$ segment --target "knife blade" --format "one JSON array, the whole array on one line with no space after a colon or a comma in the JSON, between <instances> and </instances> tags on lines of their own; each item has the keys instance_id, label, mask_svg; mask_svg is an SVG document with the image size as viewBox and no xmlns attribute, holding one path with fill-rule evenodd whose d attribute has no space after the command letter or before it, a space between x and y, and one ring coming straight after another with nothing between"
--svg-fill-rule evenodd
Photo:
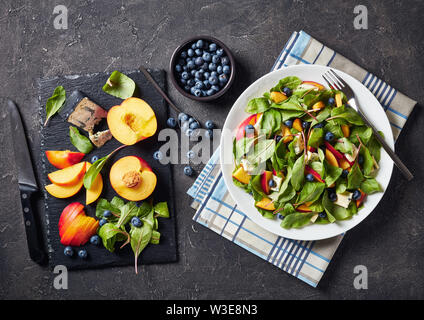
<instances>
[{"instance_id":1,"label":"knife blade","mask_svg":"<svg viewBox=\"0 0 424 320\"><path fill-rule=\"evenodd\" d=\"M38 192L38 188L34 173L30 154L27 143L24 129L18 108L13 101L9 100L7 101L11 128L11 134L13 142L14 156L18 173L17 175L23 214L29 252L31 259L40 264L44 263L46 256L39 232L38 225L33 208L33 197Z\"/></svg>"}]
</instances>

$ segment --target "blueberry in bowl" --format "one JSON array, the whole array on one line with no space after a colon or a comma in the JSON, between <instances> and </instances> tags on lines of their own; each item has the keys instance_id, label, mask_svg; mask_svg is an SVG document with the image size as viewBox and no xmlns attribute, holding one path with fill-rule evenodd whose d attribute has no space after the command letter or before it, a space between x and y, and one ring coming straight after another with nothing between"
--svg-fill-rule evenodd
<instances>
[{"instance_id":1,"label":"blueberry in bowl","mask_svg":"<svg viewBox=\"0 0 424 320\"><path fill-rule=\"evenodd\" d=\"M185 40L179 47L177 47L172 55L170 63L170 72L171 80L176 89L183 95L191 99L198 101L212 101L222 96L231 86L234 80L235 74L235 61L232 54L226 45L217 39L209 36L197 36Z\"/></svg>"}]
</instances>

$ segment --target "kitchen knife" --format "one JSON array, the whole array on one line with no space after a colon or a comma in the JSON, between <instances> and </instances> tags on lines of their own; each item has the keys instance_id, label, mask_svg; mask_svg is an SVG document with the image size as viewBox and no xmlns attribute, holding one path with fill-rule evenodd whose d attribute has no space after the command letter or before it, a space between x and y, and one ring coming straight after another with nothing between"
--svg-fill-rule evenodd
<instances>
[{"instance_id":1,"label":"kitchen knife","mask_svg":"<svg viewBox=\"0 0 424 320\"><path fill-rule=\"evenodd\" d=\"M15 159L18 174L17 174L24 220L24 224L26 232L30 258L37 263L41 264L45 262L46 256L42 242L38 231L37 222L34 213L32 201L34 194L38 192L38 188L33 169L30 155L20 115L17 107L11 100L7 100L9 115L11 123L11 133Z\"/></svg>"}]
</instances>

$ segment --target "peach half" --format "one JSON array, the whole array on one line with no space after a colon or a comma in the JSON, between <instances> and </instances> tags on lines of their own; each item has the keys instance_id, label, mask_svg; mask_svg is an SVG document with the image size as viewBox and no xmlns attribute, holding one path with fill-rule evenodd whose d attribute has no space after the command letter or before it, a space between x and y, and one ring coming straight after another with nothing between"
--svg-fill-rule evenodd
<instances>
[{"instance_id":1,"label":"peach half","mask_svg":"<svg viewBox=\"0 0 424 320\"><path fill-rule=\"evenodd\" d=\"M151 195L155 188L157 183L157 178L146 161L139 157L133 156L126 156L116 161L112 166L110 172L110 182L114 190L122 197L131 201L139 201L145 199Z\"/></svg>"},{"instance_id":2,"label":"peach half","mask_svg":"<svg viewBox=\"0 0 424 320\"><path fill-rule=\"evenodd\" d=\"M157 120L153 110L143 99L132 97L125 100L119 105L112 107L109 111L107 117L107 121L109 129L114 138L123 144L128 145L132 145L144 139L154 135L157 129Z\"/></svg>"}]
</instances>

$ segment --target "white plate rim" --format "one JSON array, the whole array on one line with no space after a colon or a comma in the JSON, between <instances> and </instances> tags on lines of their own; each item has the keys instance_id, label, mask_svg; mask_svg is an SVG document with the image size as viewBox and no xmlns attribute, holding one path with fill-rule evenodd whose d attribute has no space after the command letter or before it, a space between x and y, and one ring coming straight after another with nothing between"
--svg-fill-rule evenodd
<instances>
[{"instance_id":1,"label":"white plate rim","mask_svg":"<svg viewBox=\"0 0 424 320\"><path fill-rule=\"evenodd\" d=\"M319 65L295 65L270 72L253 82L236 100L227 116L224 124L220 142L220 154L222 175L226 186L231 196L236 202L238 207L249 219L262 228L277 235L291 239L308 241L325 239L337 236L346 232L362 222L375 208L383 197L390 181L393 169L393 162L382 148L379 172L376 177L383 189L383 192L369 195L363 209L358 212L352 219L325 225L312 224L298 229L285 229L281 227L277 218L273 220L263 218L253 205L253 198L242 190L233 184L231 173L234 168L234 163L228 164L222 162L228 152L232 155L232 143L238 124L249 115L244 110L248 100L255 97L259 97L277 83L279 79L292 75L298 76L308 73L308 78L299 77L303 80L316 81L328 87L320 77L324 72L331 69L338 73L355 91L362 106L366 104L368 108L362 108L368 119L380 130L385 134L386 141L393 150L394 148L394 138L388 118L383 108L375 96L360 82L351 76L337 69Z\"/></svg>"}]
</instances>

